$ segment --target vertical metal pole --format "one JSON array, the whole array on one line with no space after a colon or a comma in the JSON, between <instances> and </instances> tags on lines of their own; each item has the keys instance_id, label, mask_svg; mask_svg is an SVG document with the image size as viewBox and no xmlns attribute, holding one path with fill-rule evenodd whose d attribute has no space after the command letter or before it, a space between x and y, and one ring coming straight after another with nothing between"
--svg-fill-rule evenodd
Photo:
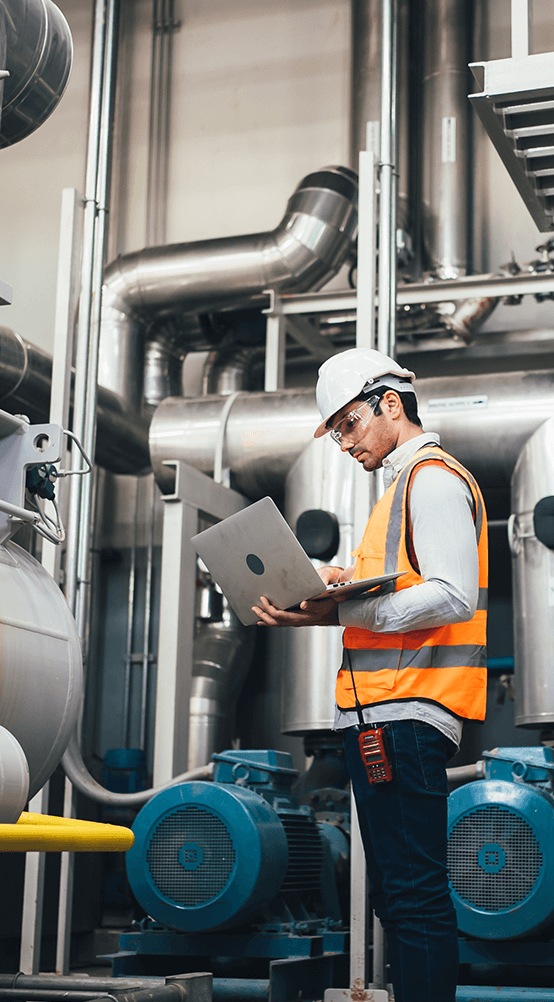
<instances>
[{"instance_id":1,"label":"vertical metal pole","mask_svg":"<svg viewBox=\"0 0 554 1002\"><path fill-rule=\"evenodd\" d=\"M74 866L74 854L70 852L62 852L60 865L59 898L55 969L57 974L65 975L69 973L71 936ZM73 787L66 776L64 787L64 794L63 817L75 817Z\"/></svg>"},{"instance_id":2,"label":"vertical metal pole","mask_svg":"<svg viewBox=\"0 0 554 1002\"><path fill-rule=\"evenodd\" d=\"M377 184L375 155L373 151L362 151L359 156L359 219L357 284L356 346L360 348L375 348L375 304L376 282L376 192Z\"/></svg>"},{"instance_id":3,"label":"vertical metal pole","mask_svg":"<svg viewBox=\"0 0 554 1002\"><path fill-rule=\"evenodd\" d=\"M162 245L166 239L167 195L171 86L172 52L173 32L177 26L174 15L174 0L153 0L151 82L150 97L149 144L147 191L146 230L146 246Z\"/></svg>"},{"instance_id":4,"label":"vertical metal pole","mask_svg":"<svg viewBox=\"0 0 554 1002\"><path fill-rule=\"evenodd\" d=\"M192 669L196 589L196 554L189 540L197 531L198 511L183 499L177 473L175 495L163 496L164 510L160 599L160 614L154 751L153 786L161 785L187 769L188 759L189 705L192 682Z\"/></svg>"},{"instance_id":5,"label":"vertical metal pole","mask_svg":"<svg viewBox=\"0 0 554 1002\"><path fill-rule=\"evenodd\" d=\"M96 429L98 351L103 264L107 211L107 196L111 134L111 121L115 75L117 20L119 0L97 0L95 7L91 84L91 97L86 175L80 298L73 420L73 431L89 455L94 457ZM86 666L88 635L88 615L90 588L89 575L94 483L91 476L73 478L68 524L66 596L76 620ZM56 957L56 971L66 974L69 968L73 880L73 855L63 853L61 866ZM66 781L64 804L64 815L73 816L73 798L70 784ZM73 463L81 462L75 447L72 451Z\"/></svg>"},{"instance_id":6,"label":"vertical metal pole","mask_svg":"<svg viewBox=\"0 0 554 1002\"><path fill-rule=\"evenodd\" d=\"M351 842L351 910L350 933L350 985L351 991L364 992L367 985L367 964L368 954L367 935L368 913L367 875L365 857L359 826L355 799L352 793L351 803L352 819Z\"/></svg>"},{"instance_id":7,"label":"vertical metal pole","mask_svg":"<svg viewBox=\"0 0 554 1002\"><path fill-rule=\"evenodd\" d=\"M150 526L147 547L146 577L145 584L144 611L141 699L141 706L139 740L139 748L146 750L147 713L148 707L148 692L150 653L150 634L152 603L153 548L154 540L154 527L156 492L154 477L150 476Z\"/></svg>"},{"instance_id":8,"label":"vertical metal pole","mask_svg":"<svg viewBox=\"0 0 554 1002\"><path fill-rule=\"evenodd\" d=\"M125 667L124 684L124 698L122 718L122 747L128 748L130 743L129 727L131 690L132 658L133 652L133 635L136 581L136 564L138 509L139 481L138 477L135 482L135 499L133 525L133 531L128 586L128 603Z\"/></svg>"},{"instance_id":9,"label":"vertical metal pole","mask_svg":"<svg viewBox=\"0 0 554 1002\"><path fill-rule=\"evenodd\" d=\"M74 189L63 189L62 196L56 300L50 415L51 422L67 428L69 419L71 370L74 322L77 295L80 235L82 219L82 196ZM20 969L25 973L39 973L45 861L45 853L26 853L21 936ZM42 552L42 564L55 580L59 583L61 547L44 540ZM32 813L48 814L48 801L49 783L32 800L29 806Z\"/></svg>"},{"instance_id":10,"label":"vertical metal pole","mask_svg":"<svg viewBox=\"0 0 554 1002\"><path fill-rule=\"evenodd\" d=\"M529 0L511 0L511 54L512 58L523 58L529 55L530 51L531 27L531 5Z\"/></svg>"},{"instance_id":11,"label":"vertical metal pole","mask_svg":"<svg viewBox=\"0 0 554 1002\"><path fill-rule=\"evenodd\" d=\"M80 238L82 226L83 198L75 189L63 189L62 196L54 336L54 343L49 421L67 429L69 422L75 315L78 297L78 283ZM42 550L42 564L59 584L61 547L44 540ZM61 505L62 515L66 506ZM63 490L66 485L60 483Z\"/></svg>"},{"instance_id":12,"label":"vertical metal pole","mask_svg":"<svg viewBox=\"0 0 554 1002\"><path fill-rule=\"evenodd\" d=\"M286 336L286 317L281 315L268 315L266 323L266 345L264 390L268 392L284 388L285 380L285 358Z\"/></svg>"},{"instance_id":13,"label":"vertical metal pole","mask_svg":"<svg viewBox=\"0 0 554 1002\"><path fill-rule=\"evenodd\" d=\"M20 958L19 965L20 971L26 974L38 974L40 969L40 960L43 908L45 862L46 854L37 852L27 852L25 862L25 875L23 899ZM48 806L49 782L33 797L29 804L30 813L48 814Z\"/></svg>"},{"instance_id":14,"label":"vertical metal pole","mask_svg":"<svg viewBox=\"0 0 554 1002\"><path fill-rule=\"evenodd\" d=\"M378 319L378 349L388 355L394 356L396 349L396 280L397 176L396 106L397 102L397 42L398 0L383 0L381 103L381 145L379 228L379 296Z\"/></svg>"},{"instance_id":15,"label":"vertical metal pole","mask_svg":"<svg viewBox=\"0 0 554 1002\"><path fill-rule=\"evenodd\" d=\"M376 192L377 188L376 159L374 150L360 152L359 161L359 220L356 347L375 348L376 225ZM367 984L368 934L369 920L367 873L355 802L352 797L351 866L351 962L350 982L351 991L364 991ZM354 534L356 542L362 538L371 511L379 496L379 484L375 474L368 475L357 465L354 483ZM373 987L384 988L384 954L379 937L380 923L374 917L373 974ZM383 978L376 974L376 952L381 961L379 968L383 967Z\"/></svg>"},{"instance_id":16,"label":"vertical metal pole","mask_svg":"<svg viewBox=\"0 0 554 1002\"><path fill-rule=\"evenodd\" d=\"M373 913L373 965L372 984L375 989L386 989L386 942L383 928L377 916Z\"/></svg>"},{"instance_id":17,"label":"vertical metal pole","mask_svg":"<svg viewBox=\"0 0 554 1002\"><path fill-rule=\"evenodd\" d=\"M92 63L89 129L87 155L81 276L73 422L73 431L84 445L86 413L86 398L87 370L91 332L91 315L93 292L93 274L97 184L99 167L102 98L103 91L107 4L110 0L96 0L94 16L94 33ZM81 477L73 479L70 501L70 513L68 525L66 594L70 608L75 611L77 587L77 569L81 496Z\"/></svg>"}]
</instances>

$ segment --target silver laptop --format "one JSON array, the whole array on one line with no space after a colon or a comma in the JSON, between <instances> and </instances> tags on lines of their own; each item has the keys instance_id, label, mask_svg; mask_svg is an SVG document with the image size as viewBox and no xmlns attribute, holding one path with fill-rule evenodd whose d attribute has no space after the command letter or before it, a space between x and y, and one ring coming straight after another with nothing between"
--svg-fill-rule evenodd
<instances>
[{"instance_id":1,"label":"silver laptop","mask_svg":"<svg viewBox=\"0 0 554 1002\"><path fill-rule=\"evenodd\" d=\"M271 498L266 497L191 538L192 544L226 597L238 617L245 626L258 622L251 606L260 604L260 597L264 594L278 609L288 609L307 599L323 598L338 590L352 597L370 589L394 580L399 577L398 573L324 587L316 570L288 524Z\"/></svg>"}]
</instances>

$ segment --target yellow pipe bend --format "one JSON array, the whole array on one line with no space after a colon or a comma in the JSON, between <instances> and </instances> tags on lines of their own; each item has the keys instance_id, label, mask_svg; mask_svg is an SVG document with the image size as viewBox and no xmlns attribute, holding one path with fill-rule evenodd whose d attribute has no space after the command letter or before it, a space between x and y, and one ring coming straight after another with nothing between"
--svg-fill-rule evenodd
<instances>
[{"instance_id":1,"label":"yellow pipe bend","mask_svg":"<svg viewBox=\"0 0 554 1002\"><path fill-rule=\"evenodd\" d=\"M0 824L0 852L27 851L126 851L134 844L134 833L125 827L67 818L23 812L15 824Z\"/></svg>"}]
</instances>

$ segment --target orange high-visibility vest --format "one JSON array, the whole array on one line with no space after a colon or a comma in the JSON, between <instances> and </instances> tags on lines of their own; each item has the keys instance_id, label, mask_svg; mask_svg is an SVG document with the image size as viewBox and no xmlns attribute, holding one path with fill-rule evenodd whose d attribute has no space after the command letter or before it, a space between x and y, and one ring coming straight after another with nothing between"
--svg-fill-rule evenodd
<instances>
[{"instance_id":1,"label":"orange high-visibility vest","mask_svg":"<svg viewBox=\"0 0 554 1002\"><path fill-rule=\"evenodd\" d=\"M487 521L483 499L475 479L459 462L436 446L424 446L413 457L376 505L369 520L361 543L352 555L356 557L354 580L399 571L405 572L392 587L399 590L423 583L412 544L409 511L410 490L416 471L424 465L436 465L447 469L467 483L473 497L473 511L479 558L479 596L476 614L467 622L397 633L380 633L348 626L343 634L344 656L337 680L336 701L341 710L353 710L356 705L355 687L359 704L363 707L398 700L425 700L439 704L461 718L483 720L486 712L486 622L488 571Z\"/></svg>"}]
</instances>

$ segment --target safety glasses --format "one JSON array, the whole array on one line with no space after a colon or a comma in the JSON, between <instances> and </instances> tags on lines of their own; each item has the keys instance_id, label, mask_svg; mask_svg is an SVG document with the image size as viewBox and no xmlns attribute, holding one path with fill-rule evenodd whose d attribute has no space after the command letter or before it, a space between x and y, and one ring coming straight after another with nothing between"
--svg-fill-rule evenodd
<instances>
[{"instance_id":1,"label":"safety glasses","mask_svg":"<svg viewBox=\"0 0 554 1002\"><path fill-rule=\"evenodd\" d=\"M330 438L340 446L344 436L349 437L356 433L362 422L368 423L375 410L380 400L380 396L374 395L367 400L359 403L357 407L345 415L336 426L330 430ZM371 412L368 416L366 410L369 406Z\"/></svg>"}]
</instances>

